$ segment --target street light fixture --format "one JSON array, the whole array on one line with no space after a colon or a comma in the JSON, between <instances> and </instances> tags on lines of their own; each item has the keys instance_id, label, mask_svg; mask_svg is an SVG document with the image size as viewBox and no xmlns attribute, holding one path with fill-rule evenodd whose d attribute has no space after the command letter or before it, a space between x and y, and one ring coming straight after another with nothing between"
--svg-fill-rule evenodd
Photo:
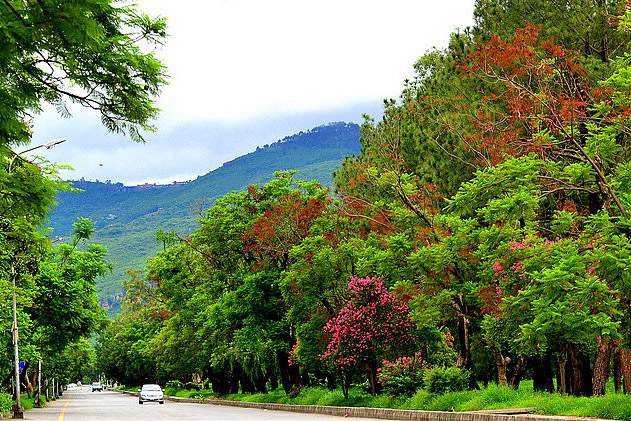
<instances>
[{"instance_id":1,"label":"street light fixture","mask_svg":"<svg viewBox=\"0 0 631 421\"><path fill-rule=\"evenodd\" d=\"M49 150L58 145L67 141L67 139L63 138L55 138L46 143L35 146L17 153L13 153L14 155L12 159L10 160L8 168L7 173L10 174L13 166L14 161L17 159L25 159L21 156L29 152L42 148Z\"/></svg>"},{"instance_id":2,"label":"street light fixture","mask_svg":"<svg viewBox=\"0 0 631 421\"><path fill-rule=\"evenodd\" d=\"M16 280L17 274L15 270L15 266L12 263L11 267L12 289L12 301L13 319L12 334L14 349L14 379L16 403L13 408L13 418L23 419L23 410L20 399L21 394L20 375L19 344L19 339L17 317ZM15 154L14 158L9 162L8 173L10 174L13 162L17 158L21 158L22 154L27 153L40 148L50 149L59 144L66 142L67 140L63 138L56 138L58 139L53 139L46 143L36 146Z\"/></svg>"}]
</instances>

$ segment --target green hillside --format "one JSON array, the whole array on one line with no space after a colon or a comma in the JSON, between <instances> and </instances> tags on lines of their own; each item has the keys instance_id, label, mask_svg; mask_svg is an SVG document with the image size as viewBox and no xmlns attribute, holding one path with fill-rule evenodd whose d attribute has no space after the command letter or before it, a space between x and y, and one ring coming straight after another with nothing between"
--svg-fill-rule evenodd
<instances>
[{"instance_id":1,"label":"green hillside","mask_svg":"<svg viewBox=\"0 0 631 421\"><path fill-rule=\"evenodd\" d=\"M58 197L58 205L52 215L49 224L55 237L63 237L69 234L73 222L80 216L88 217L93 220L97 229L96 240L108 247L110 260L117 263L113 272L98 283L99 295L104 305L115 305L117 295L121 292L121 284L128 270L142 268L147 257L155 253L158 246L155 240L155 230L175 230L181 234L189 233L194 229L198 215L216 199L232 191L240 190L251 184L268 181L276 170L298 170L300 178L317 180L326 185L331 185L331 175L345 156L356 154L360 151L359 134L359 125L346 123L332 123L290 136L226 163L221 167L190 182L160 185L126 186L120 183L98 182L80 180L72 183L83 193L61 193Z\"/></svg>"}]
</instances>

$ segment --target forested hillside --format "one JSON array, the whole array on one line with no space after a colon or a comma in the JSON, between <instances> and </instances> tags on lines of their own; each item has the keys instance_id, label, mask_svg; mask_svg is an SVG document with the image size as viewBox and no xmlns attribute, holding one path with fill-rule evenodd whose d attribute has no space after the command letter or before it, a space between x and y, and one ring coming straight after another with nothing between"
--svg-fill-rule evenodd
<instances>
[{"instance_id":1,"label":"forested hillside","mask_svg":"<svg viewBox=\"0 0 631 421\"><path fill-rule=\"evenodd\" d=\"M129 269L139 269L144 266L146 258L159 250L155 235L157 230L174 230L181 234L189 234L195 227L197 218L217 198L229 192L241 190L251 184L264 182L272 178L275 171L284 170L298 170L301 178L318 180L325 185L330 185L333 171L338 167L345 156L357 154L360 150L359 137L359 125L346 123L332 123L290 136L226 163L221 167L190 182L167 185L124 186L120 183L81 181L72 182L75 187L84 191L80 193L72 192L60 193L57 200L59 204L51 216L49 225L53 230L53 237L67 237L72 229L72 224L78 216L87 217L94 221L96 229L96 239L109 249L108 258L115 263L113 271L99 282L98 289L102 302L111 304L111 297L120 292L123 279Z\"/></svg>"}]
</instances>

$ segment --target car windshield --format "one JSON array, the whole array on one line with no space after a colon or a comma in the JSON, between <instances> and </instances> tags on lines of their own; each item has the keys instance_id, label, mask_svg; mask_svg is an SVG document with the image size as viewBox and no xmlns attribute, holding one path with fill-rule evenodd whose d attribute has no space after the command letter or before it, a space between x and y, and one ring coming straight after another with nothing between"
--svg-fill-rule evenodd
<instances>
[{"instance_id":1,"label":"car windshield","mask_svg":"<svg viewBox=\"0 0 631 421\"><path fill-rule=\"evenodd\" d=\"M161 391L161 387L158 385L144 385L142 388L143 391Z\"/></svg>"},{"instance_id":2,"label":"car windshield","mask_svg":"<svg viewBox=\"0 0 631 421\"><path fill-rule=\"evenodd\" d=\"M99 382L95 382L94 381L93 385L97 386L101 384Z\"/></svg>"}]
</instances>

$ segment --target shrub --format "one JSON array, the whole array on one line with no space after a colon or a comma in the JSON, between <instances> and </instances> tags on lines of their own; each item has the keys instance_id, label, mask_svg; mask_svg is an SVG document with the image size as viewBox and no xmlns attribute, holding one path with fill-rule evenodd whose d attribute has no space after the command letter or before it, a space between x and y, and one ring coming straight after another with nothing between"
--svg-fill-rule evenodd
<instances>
[{"instance_id":1,"label":"shrub","mask_svg":"<svg viewBox=\"0 0 631 421\"><path fill-rule=\"evenodd\" d=\"M469 372L455 367L435 367L425 372L424 379L425 387L427 391L433 394L443 394L447 392L452 392L461 391L466 389L469 381Z\"/></svg>"},{"instance_id":2,"label":"shrub","mask_svg":"<svg viewBox=\"0 0 631 421\"><path fill-rule=\"evenodd\" d=\"M165 388L181 389L183 388L183 384L181 381L177 380L171 380L166 382Z\"/></svg>"},{"instance_id":3,"label":"shrub","mask_svg":"<svg viewBox=\"0 0 631 421\"><path fill-rule=\"evenodd\" d=\"M2 416L1 415L10 412L13 402L12 398L10 394L0 392L0 418Z\"/></svg>"},{"instance_id":4,"label":"shrub","mask_svg":"<svg viewBox=\"0 0 631 421\"><path fill-rule=\"evenodd\" d=\"M394 396L402 396L400 395L412 396L418 389L423 387L423 374L424 362L421 353L417 353L415 356L398 358L394 362L384 361L380 370L379 379L385 393Z\"/></svg>"}]
</instances>

